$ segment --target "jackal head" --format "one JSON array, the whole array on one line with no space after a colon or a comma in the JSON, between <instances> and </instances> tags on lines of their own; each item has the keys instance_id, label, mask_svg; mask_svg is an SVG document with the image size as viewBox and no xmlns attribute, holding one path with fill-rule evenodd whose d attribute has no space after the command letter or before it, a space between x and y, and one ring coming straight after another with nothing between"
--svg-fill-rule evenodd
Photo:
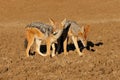
<instances>
[{"instance_id":1,"label":"jackal head","mask_svg":"<svg viewBox=\"0 0 120 80\"><path fill-rule=\"evenodd\" d=\"M90 29L90 26L88 25L83 26L81 27L81 31L79 32L80 38L81 41L84 47L88 46L87 45L87 41L88 33Z\"/></svg>"},{"instance_id":2,"label":"jackal head","mask_svg":"<svg viewBox=\"0 0 120 80\"><path fill-rule=\"evenodd\" d=\"M53 30L53 31L52 35L56 38L58 39L62 34L63 30L65 26L66 20L66 18L61 22L60 23L56 22L52 19L51 18L49 19L51 26L52 24Z\"/></svg>"}]
</instances>

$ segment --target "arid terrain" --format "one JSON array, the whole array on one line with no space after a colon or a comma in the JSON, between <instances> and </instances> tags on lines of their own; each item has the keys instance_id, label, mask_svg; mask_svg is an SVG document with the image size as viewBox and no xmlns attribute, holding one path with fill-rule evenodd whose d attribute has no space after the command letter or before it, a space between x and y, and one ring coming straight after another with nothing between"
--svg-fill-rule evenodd
<instances>
[{"instance_id":1,"label":"arid terrain","mask_svg":"<svg viewBox=\"0 0 120 80\"><path fill-rule=\"evenodd\" d=\"M120 0L0 0L0 80L120 80L120 25ZM88 40L90 47L91 45L90 49L84 49L83 52L85 53L82 57L78 56L76 50L69 50L68 56L64 56L62 53L53 58L47 57L43 57L38 54L36 54L30 57L26 57L24 45L24 34L25 26L30 23L33 22L40 22L49 23L48 17L49 19L50 17L54 19L56 21L60 22L65 18L72 20L74 20L80 24L89 24L90 26L90 31L88 36Z\"/></svg>"}]
</instances>

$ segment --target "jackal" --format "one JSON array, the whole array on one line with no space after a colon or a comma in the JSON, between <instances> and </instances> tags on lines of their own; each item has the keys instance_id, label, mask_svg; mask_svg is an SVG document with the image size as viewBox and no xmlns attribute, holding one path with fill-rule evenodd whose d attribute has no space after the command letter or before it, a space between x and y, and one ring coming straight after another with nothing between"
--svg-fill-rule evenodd
<instances>
[{"instance_id":1,"label":"jackal","mask_svg":"<svg viewBox=\"0 0 120 80\"><path fill-rule=\"evenodd\" d=\"M84 47L88 46L87 45L87 37L89 30L89 25L87 25L80 27L75 21L67 20L66 19L65 25L65 27L69 26L67 25L66 24L70 24L70 28L66 31L63 31L63 33L60 38L59 37L58 44L62 43L60 42L63 41L63 47L64 53L65 55L69 54L67 53L67 49L68 39L71 38L74 44L77 51L80 56L84 54L80 51L77 41L79 40L77 39L80 39ZM57 50L58 51L60 51L61 47L60 45ZM61 39L62 37L62 41Z\"/></svg>"},{"instance_id":2,"label":"jackal","mask_svg":"<svg viewBox=\"0 0 120 80\"><path fill-rule=\"evenodd\" d=\"M64 19L61 23L61 24L54 21L55 20L49 19L51 24L51 26L49 25L38 22L35 22L28 25L25 29L25 34L26 40L28 43L26 50L26 53L28 57L29 55L29 51L34 42L36 43L36 47L35 52L36 52L41 55L44 56L51 55L52 57L55 56L55 43L57 40L62 34L64 27L65 29L65 25L66 19ZM40 46L42 41L45 41L47 46L47 50L46 54L41 53L40 50ZM53 50L51 54L50 53L50 49L51 45Z\"/></svg>"}]
</instances>

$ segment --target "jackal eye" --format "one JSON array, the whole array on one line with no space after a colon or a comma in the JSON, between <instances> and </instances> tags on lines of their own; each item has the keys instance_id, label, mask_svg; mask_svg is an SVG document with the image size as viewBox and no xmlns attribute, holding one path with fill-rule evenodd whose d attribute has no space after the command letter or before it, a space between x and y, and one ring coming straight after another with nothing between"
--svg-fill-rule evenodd
<instances>
[{"instance_id":1,"label":"jackal eye","mask_svg":"<svg viewBox=\"0 0 120 80\"><path fill-rule=\"evenodd\" d=\"M59 32L53 32L53 35L55 35Z\"/></svg>"}]
</instances>

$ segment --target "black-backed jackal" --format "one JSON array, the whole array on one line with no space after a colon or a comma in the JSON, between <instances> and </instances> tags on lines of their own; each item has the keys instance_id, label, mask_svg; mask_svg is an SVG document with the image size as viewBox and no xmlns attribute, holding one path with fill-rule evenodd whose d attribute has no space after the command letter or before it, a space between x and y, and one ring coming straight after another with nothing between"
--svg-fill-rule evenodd
<instances>
[{"instance_id":1,"label":"black-backed jackal","mask_svg":"<svg viewBox=\"0 0 120 80\"><path fill-rule=\"evenodd\" d=\"M74 44L77 51L80 56L84 54L80 51L77 41L79 40L77 39L81 40L82 43L85 48L87 45L87 37L89 30L89 25L81 26L81 27L74 21L66 20L65 25L66 28L67 25L66 24L70 24L70 28L68 30L64 31L63 32L62 36L59 38L58 43L58 44L62 43L60 42L63 41L63 45L64 53L65 55L69 54L67 53L67 49L68 39L71 38ZM61 46L59 47L58 47L57 51L60 51ZM62 41L61 39L62 37Z\"/></svg>"},{"instance_id":2,"label":"black-backed jackal","mask_svg":"<svg viewBox=\"0 0 120 80\"><path fill-rule=\"evenodd\" d=\"M29 56L29 51L34 42L36 43L36 47L35 52L36 52L41 55L44 56L51 55L52 57L55 56L55 43L57 40L62 34L63 30L65 27L65 25L64 25L66 21L66 19L64 19L61 23L61 24L54 21L55 20L49 19L51 24L51 25L52 26L41 23L37 22L38 23L32 23L25 28L25 36L26 40L28 43L26 50L26 55ZM41 53L40 50L40 46L42 41L45 41L46 42L47 50L46 54ZM52 50L53 50L51 54L50 53L50 48L52 45Z\"/></svg>"}]
</instances>

